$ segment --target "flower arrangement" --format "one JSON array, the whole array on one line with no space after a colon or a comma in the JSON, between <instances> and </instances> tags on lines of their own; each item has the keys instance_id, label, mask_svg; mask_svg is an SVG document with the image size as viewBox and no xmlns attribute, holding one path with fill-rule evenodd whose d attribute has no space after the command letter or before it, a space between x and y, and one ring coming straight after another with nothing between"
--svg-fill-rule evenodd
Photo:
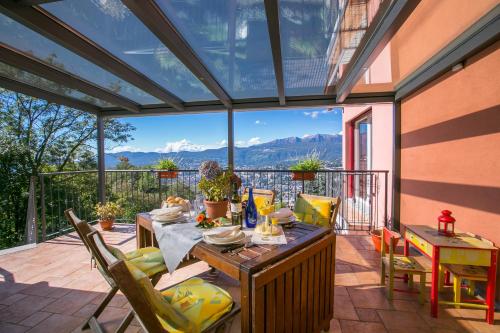
<instances>
[{"instance_id":1,"label":"flower arrangement","mask_svg":"<svg viewBox=\"0 0 500 333\"><path fill-rule=\"evenodd\" d=\"M99 219L102 220L113 220L124 212L123 208L121 206L114 202L108 202L104 204L100 203L98 203L95 207L95 212Z\"/></svg>"},{"instance_id":2,"label":"flower arrangement","mask_svg":"<svg viewBox=\"0 0 500 333\"><path fill-rule=\"evenodd\" d=\"M213 219L207 216L206 211L202 211L196 218L197 223L196 227L205 229L209 229L215 227L221 226L222 225L220 221L220 219Z\"/></svg>"},{"instance_id":3,"label":"flower arrangement","mask_svg":"<svg viewBox=\"0 0 500 333\"><path fill-rule=\"evenodd\" d=\"M163 159L159 160L156 166L157 169L162 170L174 171L178 170L178 167L176 163L173 159Z\"/></svg>"},{"instance_id":4,"label":"flower arrangement","mask_svg":"<svg viewBox=\"0 0 500 333\"><path fill-rule=\"evenodd\" d=\"M216 202L221 202L225 200L230 192L231 181L231 177L232 173L228 172L224 172L216 161L206 161L201 164L199 169L199 173L201 177L199 184L199 188L202 193L207 201Z\"/></svg>"}]
</instances>

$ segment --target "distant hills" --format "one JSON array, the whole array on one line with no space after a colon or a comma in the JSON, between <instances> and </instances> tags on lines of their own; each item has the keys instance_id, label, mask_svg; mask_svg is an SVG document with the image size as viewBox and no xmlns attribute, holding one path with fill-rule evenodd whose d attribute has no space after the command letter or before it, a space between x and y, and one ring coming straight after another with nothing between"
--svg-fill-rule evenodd
<instances>
[{"instance_id":1,"label":"distant hills","mask_svg":"<svg viewBox=\"0 0 500 333\"><path fill-rule=\"evenodd\" d=\"M342 148L342 135L317 134L301 138L297 137L289 137L247 147L235 147L235 164L240 168L287 168L295 163L299 160L303 159L314 152L318 154L320 159L326 162L328 167L334 167L341 166ZM187 169L197 168L202 161L207 160L216 160L225 166L227 155L227 149L225 148L209 149L202 151L184 151L167 153L149 152L131 152L107 153L105 162L107 168L115 168L119 162L119 158L123 156L128 158L130 164L139 167L153 166L158 160L164 158L172 158L178 162L180 168Z\"/></svg>"}]
</instances>

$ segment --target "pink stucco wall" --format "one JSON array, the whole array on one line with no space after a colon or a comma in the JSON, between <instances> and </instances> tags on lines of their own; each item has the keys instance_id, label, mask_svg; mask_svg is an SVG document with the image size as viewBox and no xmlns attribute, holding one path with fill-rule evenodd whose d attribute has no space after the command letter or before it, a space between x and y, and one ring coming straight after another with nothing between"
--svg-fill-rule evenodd
<instances>
[{"instance_id":1,"label":"pink stucco wall","mask_svg":"<svg viewBox=\"0 0 500 333\"><path fill-rule=\"evenodd\" d=\"M348 130L350 122L371 108L372 120L372 170L388 170L388 219L392 217L391 213L392 209L392 179L393 175L392 171L393 167L393 135L394 131L393 124L393 103L381 103L370 105L355 105L345 106L342 117L343 125L343 168L348 170L349 151L350 139L348 134ZM381 206L379 210L379 222L383 219L383 210ZM383 192L378 194L383 197Z\"/></svg>"}]
</instances>

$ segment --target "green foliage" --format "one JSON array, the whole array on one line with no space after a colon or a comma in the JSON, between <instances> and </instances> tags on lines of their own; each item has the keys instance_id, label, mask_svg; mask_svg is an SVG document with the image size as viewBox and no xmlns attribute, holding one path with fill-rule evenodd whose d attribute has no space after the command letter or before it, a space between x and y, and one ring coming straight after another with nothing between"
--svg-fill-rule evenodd
<instances>
[{"instance_id":1,"label":"green foliage","mask_svg":"<svg viewBox=\"0 0 500 333\"><path fill-rule=\"evenodd\" d=\"M299 162L293 166L290 167L290 170L295 171L316 171L320 170L323 166L323 162L315 155L311 155L310 157Z\"/></svg>"},{"instance_id":2,"label":"green foliage","mask_svg":"<svg viewBox=\"0 0 500 333\"><path fill-rule=\"evenodd\" d=\"M112 220L122 215L124 212L123 208L118 204L114 202L109 201L104 204L100 203L98 203L95 207L95 213L100 220Z\"/></svg>"},{"instance_id":3,"label":"green foliage","mask_svg":"<svg viewBox=\"0 0 500 333\"><path fill-rule=\"evenodd\" d=\"M164 170L173 171L178 170L178 167L176 163L173 159L160 159L155 167L159 170Z\"/></svg>"},{"instance_id":4,"label":"green foliage","mask_svg":"<svg viewBox=\"0 0 500 333\"><path fill-rule=\"evenodd\" d=\"M209 181L205 176L201 177L198 187L208 201L221 201L225 200L228 196L230 192L231 178L231 172L224 172Z\"/></svg>"}]
</instances>

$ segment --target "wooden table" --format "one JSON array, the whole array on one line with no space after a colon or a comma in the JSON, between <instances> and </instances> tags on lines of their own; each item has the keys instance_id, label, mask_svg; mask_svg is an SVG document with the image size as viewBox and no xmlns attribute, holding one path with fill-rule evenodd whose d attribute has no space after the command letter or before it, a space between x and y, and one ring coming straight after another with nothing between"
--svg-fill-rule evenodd
<instances>
[{"instance_id":1,"label":"wooden table","mask_svg":"<svg viewBox=\"0 0 500 333\"><path fill-rule=\"evenodd\" d=\"M330 322L333 317L335 262L335 235L330 229L299 223L292 228L284 230L289 244L259 246L264 250L262 255L249 260L227 253L221 253L221 247L200 242L192 250L191 254L240 282L241 290L241 332L272 332L277 331L292 332L313 332L328 331ZM138 247L152 246L156 242L149 214L142 213L136 216L137 242Z\"/></svg>"},{"instance_id":2,"label":"wooden table","mask_svg":"<svg viewBox=\"0 0 500 333\"><path fill-rule=\"evenodd\" d=\"M404 254L408 256L410 244L427 256L431 258L432 262L431 310L431 315L436 318L438 313L439 264L454 264L484 266L489 267L488 272L488 277L486 301L487 307L487 319L488 323L493 324L494 316L494 306L498 249L492 245L471 236L465 233L457 232L454 237L448 237L439 234L437 228L423 225L404 225L404 237L405 241Z\"/></svg>"}]
</instances>

